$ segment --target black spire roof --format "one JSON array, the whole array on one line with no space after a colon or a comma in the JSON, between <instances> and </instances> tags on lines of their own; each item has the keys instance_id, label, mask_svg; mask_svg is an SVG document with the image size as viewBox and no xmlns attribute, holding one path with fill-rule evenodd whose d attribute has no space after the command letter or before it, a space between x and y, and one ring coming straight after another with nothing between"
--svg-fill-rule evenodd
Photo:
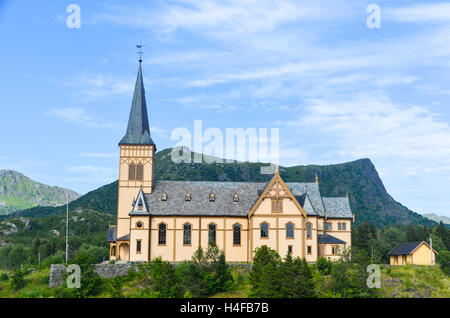
<instances>
[{"instance_id":1,"label":"black spire roof","mask_svg":"<svg viewBox=\"0 0 450 318\"><path fill-rule=\"evenodd\" d=\"M145 95L141 66L141 63L139 63L139 69L137 77L133 99L130 113L126 135L122 139L119 143L119 145L155 145L151 137L148 118ZM155 148L156 151L156 145Z\"/></svg>"}]
</instances>

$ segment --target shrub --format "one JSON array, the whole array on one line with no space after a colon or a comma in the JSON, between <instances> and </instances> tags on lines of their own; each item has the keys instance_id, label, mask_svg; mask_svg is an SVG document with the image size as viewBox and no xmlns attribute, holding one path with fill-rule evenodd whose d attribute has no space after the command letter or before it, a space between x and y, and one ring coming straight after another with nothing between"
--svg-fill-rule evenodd
<instances>
[{"instance_id":1,"label":"shrub","mask_svg":"<svg viewBox=\"0 0 450 318\"><path fill-rule=\"evenodd\" d=\"M24 275L25 277L25 272L20 270L18 270L12 275L11 280L11 286L15 291L24 287L26 282L25 283Z\"/></svg>"},{"instance_id":2,"label":"shrub","mask_svg":"<svg viewBox=\"0 0 450 318\"><path fill-rule=\"evenodd\" d=\"M318 258L316 266L320 273L324 275L328 275L331 273L332 263L331 261L323 257L319 257L321 258Z\"/></svg>"},{"instance_id":3,"label":"shrub","mask_svg":"<svg viewBox=\"0 0 450 318\"><path fill-rule=\"evenodd\" d=\"M77 251L76 258L72 259L70 263L79 265L81 272L81 284L80 288L74 289L74 295L79 298L83 298L91 296L96 296L102 291L103 287L103 282L99 275L94 272L93 264L95 263L95 259L88 251L84 250Z\"/></svg>"},{"instance_id":4,"label":"shrub","mask_svg":"<svg viewBox=\"0 0 450 318\"><path fill-rule=\"evenodd\" d=\"M8 281L9 277L7 273L1 273L0 276L0 281Z\"/></svg>"}]
</instances>

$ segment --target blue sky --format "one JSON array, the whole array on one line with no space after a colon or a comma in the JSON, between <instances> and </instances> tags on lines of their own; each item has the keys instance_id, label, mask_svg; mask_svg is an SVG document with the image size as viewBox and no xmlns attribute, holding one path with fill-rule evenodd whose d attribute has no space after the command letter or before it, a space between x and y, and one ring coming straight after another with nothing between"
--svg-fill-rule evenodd
<instances>
[{"instance_id":1,"label":"blue sky","mask_svg":"<svg viewBox=\"0 0 450 318\"><path fill-rule=\"evenodd\" d=\"M42 183L63 186L84 193L115 180L118 175L118 142L125 132L137 70L136 43L144 42L143 69L152 136L160 151L178 142L170 139L171 133L177 126L192 129L194 120L202 119L204 128L280 128L280 165L333 164L369 157L378 170L389 193L397 200L417 212L450 215L450 3L429 1L362 1L358 0L264 1L117 1L0 1L0 137L0 169L15 169ZM81 29L71 29L66 26L67 6L74 3L81 7ZM381 9L381 28L367 28L367 5L377 3Z\"/></svg>"}]
</instances>

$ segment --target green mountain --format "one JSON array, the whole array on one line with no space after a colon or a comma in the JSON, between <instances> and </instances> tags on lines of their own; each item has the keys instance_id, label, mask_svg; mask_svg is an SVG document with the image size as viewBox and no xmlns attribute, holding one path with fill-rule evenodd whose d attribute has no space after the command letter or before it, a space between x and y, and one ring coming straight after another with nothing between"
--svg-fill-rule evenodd
<instances>
[{"instance_id":1,"label":"green mountain","mask_svg":"<svg viewBox=\"0 0 450 318\"><path fill-rule=\"evenodd\" d=\"M368 159L361 159L352 162L322 166L316 165L285 167L279 168L282 178L288 182L313 182L318 173L321 191L323 196L344 196L348 190L351 207L356 216L356 225L366 222L370 222L379 227L390 225L414 223L430 226L436 223L409 209L393 199L387 192L372 162ZM214 163L210 164L204 163L174 163L171 159L171 149L166 149L157 153L155 157L155 178L163 180L222 181L269 181L272 175L264 175L260 173L260 167L268 165L261 163ZM70 210L80 207L84 207L108 213L115 216L117 207L117 190L118 186L117 181L86 194L70 203ZM65 212L65 207L37 207L14 213L15 216L22 216L33 217L57 214Z\"/></svg>"},{"instance_id":2,"label":"green mountain","mask_svg":"<svg viewBox=\"0 0 450 318\"><path fill-rule=\"evenodd\" d=\"M445 224L450 225L450 218L445 216L441 216L433 213L428 213L430 214L421 214L425 217L436 222L441 222L441 221Z\"/></svg>"},{"instance_id":3,"label":"green mountain","mask_svg":"<svg viewBox=\"0 0 450 318\"><path fill-rule=\"evenodd\" d=\"M68 194L69 201L79 198L79 194L71 190L59 187L45 185L32 180L29 178L18 172L10 170L0 170L0 215L5 214L9 214L13 212L18 211L37 206L58 206L66 203Z\"/></svg>"}]
</instances>

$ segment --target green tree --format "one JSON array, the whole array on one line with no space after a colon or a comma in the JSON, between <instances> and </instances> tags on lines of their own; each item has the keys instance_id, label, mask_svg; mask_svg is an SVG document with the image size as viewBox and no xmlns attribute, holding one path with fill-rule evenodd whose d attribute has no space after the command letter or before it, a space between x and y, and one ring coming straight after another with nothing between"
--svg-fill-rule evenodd
<instances>
[{"instance_id":1,"label":"green tree","mask_svg":"<svg viewBox=\"0 0 450 318\"><path fill-rule=\"evenodd\" d=\"M446 250L446 247L443 241L440 237L435 234L430 234L426 241L429 245L430 241L430 237L432 240L432 245L435 250L440 253L441 252Z\"/></svg>"},{"instance_id":2,"label":"green tree","mask_svg":"<svg viewBox=\"0 0 450 318\"><path fill-rule=\"evenodd\" d=\"M281 258L275 251L264 245L255 249L255 254L252 268L249 275L249 280L251 287L249 294L250 297L281 297L281 282L282 274L280 268Z\"/></svg>"},{"instance_id":3,"label":"green tree","mask_svg":"<svg viewBox=\"0 0 450 318\"><path fill-rule=\"evenodd\" d=\"M285 258L280 267L281 277L281 283L280 296L284 298L310 298L315 297L313 275L310 267L304 258L303 259L297 258L293 259L289 253Z\"/></svg>"},{"instance_id":4,"label":"green tree","mask_svg":"<svg viewBox=\"0 0 450 318\"><path fill-rule=\"evenodd\" d=\"M447 275L450 275L450 251L448 251L446 250L439 253L436 257L436 261L440 267L443 272Z\"/></svg>"},{"instance_id":5,"label":"green tree","mask_svg":"<svg viewBox=\"0 0 450 318\"><path fill-rule=\"evenodd\" d=\"M151 286L153 291L158 293L159 297L170 298L181 297L182 295L181 290L178 283L175 270L172 265L168 261L164 261L160 258L156 258L151 265Z\"/></svg>"}]
</instances>

